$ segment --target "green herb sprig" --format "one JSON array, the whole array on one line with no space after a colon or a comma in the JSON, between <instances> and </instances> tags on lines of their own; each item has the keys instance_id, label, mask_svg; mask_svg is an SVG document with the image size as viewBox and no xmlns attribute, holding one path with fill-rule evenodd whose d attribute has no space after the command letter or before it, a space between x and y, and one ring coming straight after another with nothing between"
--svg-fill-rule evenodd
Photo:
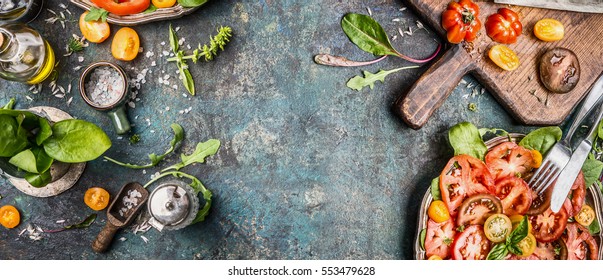
<instances>
[{"instance_id":1,"label":"green herb sprig","mask_svg":"<svg viewBox=\"0 0 603 280\"><path fill-rule=\"evenodd\" d=\"M506 239L504 243L499 243L492 247L487 257L488 260L500 260L504 259L509 252L510 252L516 255L520 255L523 253L521 249L518 245L523 239L527 237L529 228L528 227L528 223L527 216L524 216L522 220L519 224L511 233Z\"/></svg>"},{"instance_id":2,"label":"green herb sprig","mask_svg":"<svg viewBox=\"0 0 603 280\"><path fill-rule=\"evenodd\" d=\"M229 42L232 35L232 29L227 26L218 28L216 36L210 36L210 41L209 45L199 45L197 49L195 49L191 55L185 55L183 50L179 50L178 39L177 35L170 24L169 31L169 39L171 48L175 56L167 59L167 61L176 62L179 72L179 77L183 82L184 86L191 95L195 96L195 83L188 69L189 67L185 60L190 60L196 64L201 58L205 58L205 61L209 61L214 59L219 51L224 50L225 45Z\"/></svg>"},{"instance_id":3,"label":"green herb sprig","mask_svg":"<svg viewBox=\"0 0 603 280\"><path fill-rule=\"evenodd\" d=\"M109 12L106 10L101 8L91 7L88 14L85 16L84 20L87 21L97 21L106 22Z\"/></svg>"}]
</instances>

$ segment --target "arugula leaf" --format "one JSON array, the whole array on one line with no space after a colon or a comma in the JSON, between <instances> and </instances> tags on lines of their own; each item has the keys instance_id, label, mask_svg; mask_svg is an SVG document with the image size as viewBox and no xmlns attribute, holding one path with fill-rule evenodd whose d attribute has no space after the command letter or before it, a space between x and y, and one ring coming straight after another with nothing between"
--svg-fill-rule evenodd
<instances>
[{"instance_id":1,"label":"arugula leaf","mask_svg":"<svg viewBox=\"0 0 603 280\"><path fill-rule=\"evenodd\" d=\"M440 185L440 179L441 178L437 177L432 180L430 188L431 194L433 198L433 200L441 200L441 193L439 185Z\"/></svg>"},{"instance_id":2,"label":"arugula leaf","mask_svg":"<svg viewBox=\"0 0 603 280\"><path fill-rule=\"evenodd\" d=\"M181 154L181 162L177 164L171 166L161 171L164 171L172 169L179 170L184 167L194 163L204 163L206 157L213 155L216 153L220 146L220 141L216 139L211 139L205 142L198 143L194 152L189 155Z\"/></svg>"},{"instance_id":3,"label":"arugula leaf","mask_svg":"<svg viewBox=\"0 0 603 280\"><path fill-rule=\"evenodd\" d=\"M477 128L472 124L468 122L462 122L452 127L449 131L449 141L451 146L453 147L455 156L457 155L464 154L483 160L486 153L488 149L483 141Z\"/></svg>"},{"instance_id":4,"label":"arugula leaf","mask_svg":"<svg viewBox=\"0 0 603 280\"><path fill-rule=\"evenodd\" d=\"M603 162L602 162L598 160L595 160L591 153L584 163L582 167L582 171L584 175L585 183L586 186L589 187L597 181L603 171Z\"/></svg>"},{"instance_id":5,"label":"arugula leaf","mask_svg":"<svg viewBox=\"0 0 603 280\"><path fill-rule=\"evenodd\" d=\"M425 249L425 245L426 233L427 229L425 228L424 227L421 231L419 236L420 246L424 251Z\"/></svg>"},{"instance_id":6,"label":"arugula leaf","mask_svg":"<svg viewBox=\"0 0 603 280\"><path fill-rule=\"evenodd\" d=\"M109 13L107 10L101 8L91 7L89 13L85 16L84 20L87 21L97 21L106 22L107 17Z\"/></svg>"},{"instance_id":7,"label":"arugula leaf","mask_svg":"<svg viewBox=\"0 0 603 280\"><path fill-rule=\"evenodd\" d=\"M142 13L144 14L148 14L153 12L157 10L157 7L155 5L151 4L150 4L148 8Z\"/></svg>"},{"instance_id":8,"label":"arugula leaf","mask_svg":"<svg viewBox=\"0 0 603 280\"><path fill-rule=\"evenodd\" d=\"M491 249L487 256L487 260L501 260L505 258L509 251L507 247L504 243L499 243L494 246Z\"/></svg>"},{"instance_id":9,"label":"arugula leaf","mask_svg":"<svg viewBox=\"0 0 603 280\"><path fill-rule=\"evenodd\" d=\"M209 1L207 0L178 0L178 2L181 6L186 7L197 7L202 5Z\"/></svg>"},{"instance_id":10,"label":"arugula leaf","mask_svg":"<svg viewBox=\"0 0 603 280\"><path fill-rule=\"evenodd\" d=\"M562 136L562 132L560 128L555 126L545 127L537 129L531 132L524 137L519 143L520 146L530 149L538 151L544 156L553 145L560 140Z\"/></svg>"},{"instance_id":11,"label":"arugula leaf","mask_svg":"<svg viewBox=\"0 0 603 280\"><path fill-rule=\"evenodd\" d=\"M381 25L369 16L360 14L350 13L342 17L341 25L342 29L351 41L362 50L373 54L374 55L398 55L398 53L391 44L387 35Z\"/></svg>"},{"instance_id":12,"label":"arugula leaf","mask_svg":"<svg viewBox=\"0 0 603 280\"><path fill-rule=\"evenodd\" d=\"M403 67L395 69L389 70L381 70L375 74L371 73L367 71L363 71L364 77L358 76L353 77L347 82L346 86L354 90L360 91L362 89L367 86L371 89L375 88L374 87L374 82L379 81L384 82L385 77L393 73L403 70L408 69L417 68L420 66L406 66L408 67Z\"/></svg>"}]
</instances>

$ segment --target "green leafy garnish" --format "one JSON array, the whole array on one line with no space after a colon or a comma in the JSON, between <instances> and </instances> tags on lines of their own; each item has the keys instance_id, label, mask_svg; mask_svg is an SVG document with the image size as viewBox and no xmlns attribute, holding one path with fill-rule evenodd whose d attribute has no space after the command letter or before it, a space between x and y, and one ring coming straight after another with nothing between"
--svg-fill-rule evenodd
<instances>
[{"instance_id":1,"label":"green leafy garnish","mask_svg":"<svg viewBox=\"0 0 603 280\"><path fill-rule=\"evenodd\" d=\"M206 157L213 155L216 153L220 146L220 141L215 139L211 139L205 142L198 143L195 150L192 154L188 155L182 154L181 157L181 162L171 166L162 171L172 170L170 169L179 170L184 167L194 163L204 163Z\"/></svg>"},{"instance_id":2,"label":"green leafy garnish","mask_svg":"<svg viewBox=\"0 0 603 280\"><path fill-rule=\"evenodd\" d=\"M80 40L77 39L73 37L71 37L68 43L67 48L70 53L78 52L83 50L84 48L84 43Z\"/></svg>"},{"instance_id":3,"label":"green leafy garnish","mask_svg":"<svg viewBox=\"0 0 603 280\"><path fill-rule=\"evenodd\" d=\"M477 111L477 104L473 103L469 103L468 106L468 110L475 112Z\"/></svg>"},{"instance_id":4,"label":"green leafy garnish","mask_svg":"<svg viewBox=\"0 0 603 280\"><path fill-rule=\"evenodd\" d=\"M449 142L453 148L455 156L457 155L464 154L483 160L485 155L488 150L477 128L472 124L468 122L463 122L454 126L450 129L448 134Z\"/></svg>"},{"instance_id":5,"label":"green leafy garnish","mask_svg":"<svg viewBox=\"0 0 603 280\"><path fill-rule=\"evenodd\" d=\"M393 73L403 70L408 69L417 68L420 66L406 66L408 67L403 67L395 69L389 70L381 70L375 74L371 73L367 71L363 71L364 77L358 76L353 77L347 82L346 86L352 89L359 91L367 86L371 89L373 89L375 81L379 81L384 82L385 77Z\"/></svg>"},{"instance_id":6,"label":"green leafy garnish","mask_svg":"<svg viewBox=\"0 0 603 280\"><path fill-rule=\"evenodd\" d=\"M178 0L178 2L181 6L186 7L197 7L202 5L209 1L207 0Z\"/></svg>"},{"instance_id":7,"label":"green leafy garnish","mask_svg":"<svg viewBox=\"0 0 603 280\"><path fill-rule=\"evenodd\" d=\"M519 145L529 149L536 150L544 156L553 145L560 140L562 136L562 132L560 128L555 126L550 127L545 127L537 129L531 132L524 137L519 143Z\"/></svg>"},{"instance_id":8,"label":"green leafy garnish","mask_svg":"<svg viewBox=\"0 0 603 280\"><path fill-rule=\"evenodd\" d=\"M64 229L77 229L89 227L95 220L97 216L97 214L91 214L83 221L77 224L69 225L64 227Z\"/></svg>"},{"instance_id":9,"label":"green leafy garnish","mask_svg":"<svg viewBox=\"0 0 603 280\"><path fill-rule=\"evenodd\" d=\"M430 188L430 191L433 198L433 200L441 200L441 193L439 185L440 185L440 179L441 178L437 177L432 180Z\"/></svg>"},{"instance_id":10,"label":"green leafy garnish","mask_svg":"<svg viewBox=\"0 0 603 280\"><path fill-rule=\"evenodd\" d=\"M2 107L2 109L6 109L10 110L13 109L16 102L16 99L15 98L11 98L7 104Z\"/></svg>"},{"instance_id":11,"label":"green leafy garnish","mask_svg":"<svg viewBox=\"0 0 603 280\"><path fill-rule=\"evenodd\" d=\"M426 233L427 229L425 228L423 228L420 233L419 238L420 246L424 251L425 249L425 245Z\"/></svg>"},{"instance_id":12,"label":"green leafy garnish","mask_svg":"<svg viewBox=\"0 0 603 280\"><path fill-rule=\"evenodd\" d=\"M180 78L183 82L184 86L191 95L195 95L195 85L187 63L185 61L191 59L194 64L200 59L204 57L206 61L212 60L217 54L219 50L223 50L225 45L227 44L232 36L232 30L229 26L219 28L216 35L213 37L210 36L210 44L208 45L200 46L194 50L192 55L185 55L183 50L179 50L177 34L170 24L169 31L169 39L171 48L175 56L167 59L167 61L176 62L180 74Z\"/></svg>"},{"instance_id":13,"label":"green leafy garnish","mask_svg":"<svg viewBox=\"0 0 603 280\"><path fill-rule=\"evenodd\" d=\"M482 138L483 139L485 135L486 135L489 133L498 136L508 136L509 134L508 132L502 129L498 128L481 128L478 130L480 135Z\"/></svg>"},{"instance_id":14,"label":"green leafy garnish","mask_svg":"<svg viewBox=\"0 0 603 280\"><path fill-rule=\"evenodd\" d=\"M148 155L151 162L145 165L140 165L122 162L106 156L104 156L105 159L118 165L134 169L140 169L149 168L155 166L160 162L168 155L174 151L179 144L183 141L184 137L184 130L179 124L173 123L171 127L174 133L174 138L170 142L170 146L166 152L159 156L154 153Z\"/></svg>"},{"instance_id":15,"label":"green leafy garnish","mask_svg":"<svg viewBox=\"0 0 603 280\"><path fill-rule=\"evenodd\" d=\"M130 136L129 139L130 144L136 144L141 140L140 135L136 134L134 134Z\"/></svg>"},{"instance_id":16,"label":"green leafy garnish","mask_svg":"<svg viewBox=\"0 0 603 280\"><path fill-rule=\"evenodd\" d=\"M528 223L527 216L524 216L522 220L514 230L510 234L506 239L504 243L497 244L492 248L487 257L488 260L500 260L504 259L509 252L510 252L516 255L520 255L523 253L518 245L523 239L527 237L529 228L528 227Z\"/></svg>"},{"instance_id":17,"label":"green leafy garnish","mask_svg":"<svg viewBox=\"0 0 603 280\"><path fill-rule=\"evenodd\" d=\"M148 14L153 12L157 10L157 7L152 4L150 4L148 8L142 13L144 14Z\"/></svg>"},{"instance_id":18,"label":"green leafy garnish","mask_svg":"<svg viewBox=\"0 0 603 280\"><path fill-rule=\"evenodd\" d=\"M99 21L106 22L107 17L109 13L107 10L101 8L91 7L89 13L85 16L84 20L87 21Z\"/></svg>"},{"instance_id":19,"label":"green leafy garnish","mask_svg":"<svg viewBox=\"0 0 603 280\"><path fill-rule=\"evenodd\" d=\"M82 120L74 119L67 119L54 124L52 128L52 135L44 141L44 150L48 155L57 160L68 163L75 163L89 161L97 158L110 148L112 143L107 135L96 125Z\"/></svg>"},{"instance_id":20,"label":"green leafy garnish","mask_svg":"<svg viewBox=\"0 0 603 280\"><path fill-rule=\"evenodd\" d=\"M586 186L588 187L595 183L599 178L599 177L603 171L603 162L596 160L592 154L591 153L584 163L582 167L582 171L584 175L585 183Z\"/></svg>"}]
</instances>

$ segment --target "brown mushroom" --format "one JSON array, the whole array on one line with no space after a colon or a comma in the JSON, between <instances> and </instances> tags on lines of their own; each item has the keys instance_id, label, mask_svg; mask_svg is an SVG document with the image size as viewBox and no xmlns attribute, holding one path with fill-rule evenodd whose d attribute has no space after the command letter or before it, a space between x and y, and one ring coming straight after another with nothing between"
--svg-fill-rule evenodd
<instances>
[{"instance_id":1,"label":"brown mushroom","mask_svg":"<svg viewBox=\"0 0 603 280\"><path fill-rule=\"evenodd\" d=\"M544 86L551 91L557 93L566 93L574 89L578 82L580 77L580 68L578 59L574 52L568 49L556 47L543 54L539 62L540 79Z\"/></svg>"}]
</instances>

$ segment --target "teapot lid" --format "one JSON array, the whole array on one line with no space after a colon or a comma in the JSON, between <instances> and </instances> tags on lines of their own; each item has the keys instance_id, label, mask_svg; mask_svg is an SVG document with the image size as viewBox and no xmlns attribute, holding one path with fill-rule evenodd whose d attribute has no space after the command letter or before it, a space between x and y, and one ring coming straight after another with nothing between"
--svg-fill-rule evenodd
<instances>
[{"instance_id":1,"label":"teapot lid","mask_svg":"<svg viewBox=\"0 0 603 280\"><path fill-rule=\"evenodd\" d=\"M157 187L150 195L148 203L148 208L151 215L154 218L160 223L165 226L171 226L180 224L188 217L191 207L191 201L190 196L193 194L189 194L186 189L176 182L168 182Z\"/></svg>"}]
</instances>

